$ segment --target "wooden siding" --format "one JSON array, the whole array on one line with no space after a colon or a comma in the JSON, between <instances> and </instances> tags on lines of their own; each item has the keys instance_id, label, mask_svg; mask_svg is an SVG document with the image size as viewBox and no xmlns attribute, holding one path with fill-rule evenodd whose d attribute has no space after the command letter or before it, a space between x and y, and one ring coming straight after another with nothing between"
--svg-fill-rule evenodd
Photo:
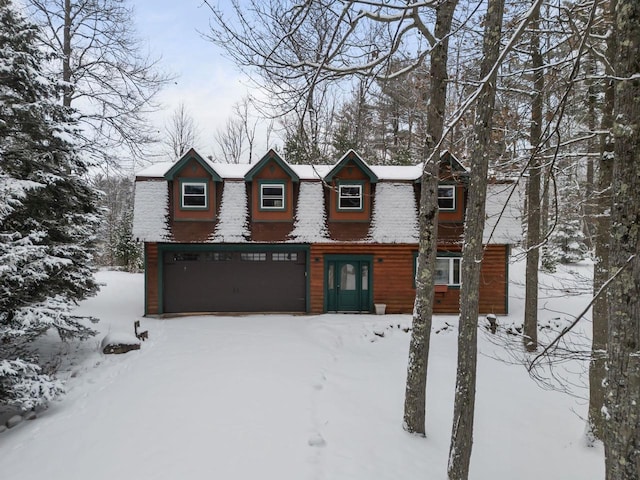
<instances>
[{"instance_id":1,"label":"wooden siding","mask_svg":"<svg viewBox=\"0 0 640 480\"><path fill-rule=\"evenodd\" d=\"M252 222L250 225L251 240L255 242L281 242L285 240L291 232L293 228L293 222Z\"/></svg>"},{"instance_id":2,"label":"wooden siding","mask_svg":"<svg viewBox=\"0 0 640 480\"><path fill-rule=\"evenodd\" d=\"M439 222L441 223L454 222L463 223L465 208L466 207L465 200L465 188L461 185L457 185L455 191L455 204L456 208L452 211L440 210L438 216L439 214Z\"/></svg>"},{"instance_id":3,"label":"wooden siding","mask_svg":"<svg viewBox=\"0 0 640 480\"><path fill-rule=\"evenodd\" d=\"M145 248L144 252L145 256L145 291L146 295L145 304L145 315L155 315L159 313L159 264L158 247L157 243L145 243Z\"/></svg>"}]
</instances>

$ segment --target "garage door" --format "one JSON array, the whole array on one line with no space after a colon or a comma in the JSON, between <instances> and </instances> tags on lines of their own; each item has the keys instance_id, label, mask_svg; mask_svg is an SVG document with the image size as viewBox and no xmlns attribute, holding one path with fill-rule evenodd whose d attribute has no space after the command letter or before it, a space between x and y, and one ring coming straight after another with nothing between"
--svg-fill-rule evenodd
<instances>
[{"instance_id":1,"label":"garage door","mask_svg":"<svg viewBox=\"0 0 640 480\"><path fill-rule=\"evenodd\" d=\"M172 251L163 253L163 309L165 313L195 312L306 312L306 259L304 251L280 251L276 252L260 251L223 251L189 252Z\"/></svg>"}]
</instances>

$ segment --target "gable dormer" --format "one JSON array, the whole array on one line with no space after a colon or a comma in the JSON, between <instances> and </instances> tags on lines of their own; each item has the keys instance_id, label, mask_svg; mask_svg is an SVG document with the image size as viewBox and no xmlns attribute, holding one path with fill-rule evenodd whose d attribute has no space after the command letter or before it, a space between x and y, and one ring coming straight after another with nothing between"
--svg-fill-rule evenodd
<instances>
[{"instance_id":1,"label":"gable dormer","mask_svg":"<svg viewBox=\"0 0 640 480\"><path fill-rule=\"evenodd\" d=\"M299 177L291 168L272 148L267 154L248 171L244 178L246 182L250 182L251 200L251 220L255 222L293 222L294 202L294 183L299 183Z\"/></svg>"},{"instance_id":2,"label":"gable dormer","mask_svg":"<svg viewBox=\"0 0 640 480\"><path fill-rule=\"evenodd\" d=\"M323 180L330 188L329 194L328 217L329 221L367 222L371 219L372 199L372 185L378 182L378 177L360 157L355 151L349 150L328 173Z\"/></svg>"},{"instance_id":3,"label":"gable dormer","mask_svg":"<svg viewBox=\"0 0 640 480\"><path fill-rule=\"evenodd\" d=\"M214 221L216 214L216 183L223 181L208 162L204 159L192 148L179 159L164 176L170 185L171 196L170 201L172 208L172 217L174 221Z\"/></svg>"}]
</instances>

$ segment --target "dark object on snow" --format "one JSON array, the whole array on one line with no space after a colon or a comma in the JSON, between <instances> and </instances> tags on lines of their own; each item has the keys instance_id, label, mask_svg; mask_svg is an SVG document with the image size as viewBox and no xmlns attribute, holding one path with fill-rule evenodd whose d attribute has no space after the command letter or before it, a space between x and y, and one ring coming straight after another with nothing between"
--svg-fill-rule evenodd
<instances>
[{"instance_id":1,"label":"dark object on snow","mask_svg":"<svg viewBox=\"0 0 640 480\"><path fill-rule=\"evenodd\" d=\"M486 318L489 323L489 327L488 327L492 334L496 334L498 324L497 323L497 317L492 314L488 314Z\"/></svg>"},{"instance_id":2,"label":"dark object on snow","mask_svg":"<svg viewBox=\"0 0 640 480\"><path fill-rule=\"evenodd\" d=\"M135 337L128 334L109 334L102 340L101 347L104 354L122 354L134 350L139 350L141 346L140 341Z\"/></svg>"},{"instance_id":3,"label":"dark object on snow","mask_svg":"<svg viewBox=\"0 0 640 480\"><path fill-rule=\"evenodd\" d=\"M139 320L134 322L134 332L136 337L141 340L144 341L149 338L148 337L148 330L146 330L142 332L138 332L138 328L140 327L140 322Z\"/></svg>"}]
</instances>

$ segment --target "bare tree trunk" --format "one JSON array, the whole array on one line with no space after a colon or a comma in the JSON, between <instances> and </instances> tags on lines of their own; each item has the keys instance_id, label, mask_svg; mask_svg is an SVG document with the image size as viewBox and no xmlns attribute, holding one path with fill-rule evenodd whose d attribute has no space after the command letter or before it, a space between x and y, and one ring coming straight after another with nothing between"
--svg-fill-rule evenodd
<instances>
[{"instance_id":1,"label":"bare tree trunk","mask_svg":"<svg viewBox=\"0 0 640 480\"><path fill-rule=\"evenodd\" d=\"M640 226L640 113L640 3L636 0L618 0L615 12L616 51L615 60L615 82L614 137L615 153L613 169L610 267L612 271L625 267L611 285L609 301L608 348L606 399L605 464L607 480L640 479Z\"/></svg>"},{"instance_id":2,"label":"bare tree trunk","mask_svg":"<svg viewBox=\"0 0 640 480\"><path fill-rule=\"evenodd\" d=\"M540 49L539 24L539 8L536 8L531 19L531 40L530 44L534 82L530 134L530 141L532 152L529 169L527 212L527 243L525 301L525 310L523 330L523 340L525 349L531 352L537 349L538 280L541 233L540 194L542 164L538 155L542 134L544 81L543 60Z\"/></svg>"},{"instance_id":3,"label":"bare tree trunk","mask_svg":"<svg viewBox=\"0 0 640 480\"><path fill-rule=\"evenodd\" d=\"M426 386L430 335L432 320L434 289L434 274L437 251L437 199L439 150L433 148L442 136L446 103L448 40L457 0L445 0L436 9L435 37L441 40L432 51L431 58L430 86L427 117L427 135L424 154L425 165L423 171L420 204L420 227L419 250L416 280L416 295L413 318L413 325L409 353L404 409L404 428L411 433L425 434Z\"/></svg>"},{"instance_id":4,"label":"bare tree trunk","mask_svg":"<svg viewBox=\"0 0 640 480\"><path fill-rule=\"evenodd\" d=\"M473 428L475 404L477 352L477 331L479 308L480 271L484 249L482 244L485 219L486 192L497 74L497 70L494 66L499 56L504 0L489 0L487 8L483 45L483 54L480 77L486 79L481 94L478 98L474 130L474 147L471 157L471 172L465 223L465 229L461 276L460 313L459 323L457 369L453 424L449 456L448 475L450 480L462 480L468 478L469 468L473 439Z\"/></svg>"},{"instance_id":5,"label":"bare tree trunk","mask_svg":"<svg viewBox=\"0 0 640 480\"><path fill-rule=\"evenodd\" d=\"M612 179L612 162L614 154L613 133L608 133L601 141L601 152L598 166L597 195L597 204L594 210L596 214L594 246L594 270L593 289L597 293L609 277L609 246L611 224L608 210L611 202L610 191ZM600 295L595 301L592 308L592 337L591 356L589 372L589 384L590 388L588 426L589 434L595 438L603 439L604 420L602 410L605 400L605 392L603 384L606 375L605 364L606 359L608 319L608 304L607 295ZM614 81L609 79L605 88L601 130L611 132L613 125L613 116L615 95L614 88ZM607 39L607 56L612 62L615 58L615 35L610 35ZM616 0L611 0L609 9L611 16L615 10ZM613 75L612 69L607 67L607 75Z\"/></svg>"}]
</instances>

